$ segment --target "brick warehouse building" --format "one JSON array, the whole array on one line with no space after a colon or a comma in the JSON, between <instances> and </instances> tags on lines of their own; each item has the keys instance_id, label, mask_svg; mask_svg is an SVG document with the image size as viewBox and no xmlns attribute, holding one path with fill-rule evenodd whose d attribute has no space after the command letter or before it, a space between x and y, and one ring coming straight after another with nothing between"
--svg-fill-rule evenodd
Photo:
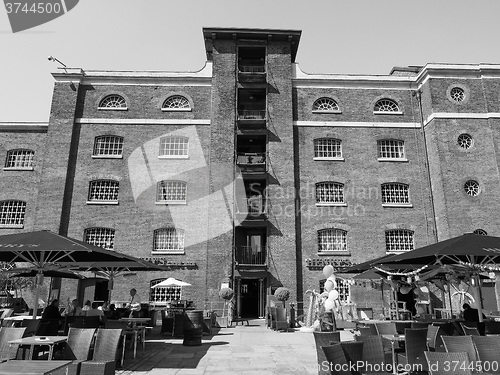
<instances>
[{"instance_id":1,"label":"brick warehouse building","mask_svg":"<svg viewBox=\"0 0 500 375\"><path fill-rule=\"evenodd\" d=\"M280 30L204 28L207 63L199 72L95 71L67 68L53 74L55 82L49 123L0 123L0 153L6 156L5 167L0 172L0 234L46 229L169 266L170 272L145 272L115 281L112 300L128 300L129 287L136 286L143 301L165 304L168 298L178 298L178 289L151 291L150 286L172 275L193 285L182 289L182 299L193 300L198 308L219 306L218 290L227 283L236 290L236 313L241 316L264 316L266 296L282 285L292 289L291 300L301 302L306 289L319 289L325 263L340 267L390 253L409 250L472 231L500 236L500 219L495 215L500 194L497 150L500 139L496 126L500 121L500 65L429 64L422 67L394 68L389 75L305 74L295 62L301 31ZM107 280L90 277L82 281L62 280L61 300L77 292L80 300L107 300ZM341 298L349 297L360 306L382 307L381 297L368 286L362 287L340 283ZM497 310L495 284L486 284L485 309Z\"/></svg>"}]
</instances>

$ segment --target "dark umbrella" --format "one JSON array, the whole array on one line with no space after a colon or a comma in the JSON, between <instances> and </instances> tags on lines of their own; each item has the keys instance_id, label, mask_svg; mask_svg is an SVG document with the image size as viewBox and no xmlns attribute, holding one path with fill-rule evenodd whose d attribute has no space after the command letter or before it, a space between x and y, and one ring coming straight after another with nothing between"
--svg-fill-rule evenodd
<instances>
[{"instance_id":1,"label":"dark umbrella","mask_svg":"<svg viewBox=\"0 0 500 375\"><path fill-rule=\"evenodd\" d=\"M44 269L41 274L47 277L53 277L73 279L82 279L85 277L70 270L66 271L55 269ZM15 268L6 272L13 273L8 277L36 277L40 274L38 269L27 267L25 268Z\"/></svg>"},{"instance_id":2,"label":"dark umbrella","mask_svg":"<svg viewBox=\"0 0 500 375\"><path fill-rule=\"evenodd\" d=\"M472 273L476 291L476 297L480 296L479 285L479 272L489 270L498 269L498 264L500 261L500 237L486 236L469 233L463 235L439 242L387 258L380 260L378 264L383 266L391 264L391 266L409 262L414 264L423 265L451 265L465 269ZM482 308L480 299L478 298L478 310L480 322L482 319Z\"/></svg>"}]
</instances>

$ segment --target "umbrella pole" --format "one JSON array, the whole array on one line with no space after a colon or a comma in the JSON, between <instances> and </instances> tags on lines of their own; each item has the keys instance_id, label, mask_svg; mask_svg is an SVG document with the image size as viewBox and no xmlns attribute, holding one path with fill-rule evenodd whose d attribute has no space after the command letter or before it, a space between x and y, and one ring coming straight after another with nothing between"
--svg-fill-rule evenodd
<instances>
[{"instance_id":1,"label":"umbrella pole","mask_svg":"<svg viewBox=\"0 0 500 375\"><path fill-rule=\"evenodd\" d=\"M39 275L41 274L38 274L35 278L36 282L35 283L35 296L33 312L32 316L34 320L35 319L36 319L38 308L38 303L40 291L39 288Z\"/></svg>"},{"instance_id":2,"label":"umbrella pole","mask_svg":"<svg viewBox=\"0 0 500 375\"><path fill-rule=\"evenodd\" d=\"M476 272L472 277L473 277L474 285L474 289L476 297L478 314L479 318L479 322L482 323L483 321L483 313L481 296L480 289L480 280Z\"/></svg>"},{"instance_id":3,"label":"umbrella pole","mask_svg":"<svg viewBox=\"0 0 500 375\"><path fill-rule=\"evenodd\" d=\"M449 282L447 280L446 286L447 284L448 295L450 306L450 314L452 318L453 316L453 308L452 303L451 290L451 286Z\"/></svg>"}]
</instances>

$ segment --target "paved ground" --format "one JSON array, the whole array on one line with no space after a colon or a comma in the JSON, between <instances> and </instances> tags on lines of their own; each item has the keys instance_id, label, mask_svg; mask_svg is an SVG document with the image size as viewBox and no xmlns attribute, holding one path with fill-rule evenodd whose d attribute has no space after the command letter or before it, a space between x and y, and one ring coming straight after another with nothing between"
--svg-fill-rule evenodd
<instances>
[{"instance_id":1,"label":"paved ground","mask_svg":"<svg viewBox=\"0 0 500 375\"><path fill-rule=\"evenodd\" d=\"M152 333L147 336L146 349L143 353L140 348L134 361L131 350L127 349L123 369L119 369L116 373L122 375L164 375L172 374L189 375L212 374L223 375L246 374L250 375L293 374L302 375L317 374L317 367L316 350L312 333L302 333L298 331L288 332L278 332L265 328L265 320L251 320L249 326L241 325L220 329L211 336L202 336L202 346L191 347L182 345L183 340L170 338L159 335L159 327L155 327ZM351 334L347 331L341 331L342 340L348 340L352 338Z\"/></svg>"}]
</instances>

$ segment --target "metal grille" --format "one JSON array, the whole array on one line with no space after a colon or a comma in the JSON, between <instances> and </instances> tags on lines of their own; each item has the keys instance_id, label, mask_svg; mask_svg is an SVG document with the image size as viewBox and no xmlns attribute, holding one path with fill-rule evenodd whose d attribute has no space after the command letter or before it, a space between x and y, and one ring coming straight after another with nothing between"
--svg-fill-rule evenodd
<instances>
[{"instance_id":1,"label":"metal grille","mask_svg":"<svg viewBox=\"0 0 500 375\"><path fill-rule=\"evenodd\" d=\"M26 207L26 202L17 200L9 200L0 202L0 226L23 226L24 222Z\"/></svg>"},{"instance_id":2,"label":"metal grille","mask_svg":"<svg viewBox=\"0 0 500 375\"><path fill-rule=\"evenodd\" d=\"M404 141L398 140L389 139L387 140L382 140L378 141L378 157L386 159L399 159L405 157L404 148Z\"/></svg>"},{"instance_id":3,"label":"metal grille","mask_svg":"<svg viewBox=\"0 0 500 375\"><path fill-rule=\"evenodd\" d=\"M160 181L157 186L157 202L186 202L186 189L187 185L186 182L180 181Z\"/></svg>"},{"instance_id":4,"label":"metal grille","mask_svg":"<svg viewBox=\"0 0 500 375\"><path fill-rule=\"evenodd\" d=\"M90 182L89 188L89 192L88 201L118 201L119 183L118 181L108 180L96 180Z\"/></svg>"},{"instance_id":5,"label":"metal grille","mask_svg":"<svg viewBox=\"0 0 500 375\"><path fill-rule=\"evenodd\" d=\"M381 193L382 197L382 202L385 204L409 204L409 186L405 184L399 183L387 183L382 185Z\"/></svg>"},{"instance_id":6,"label":"metal grille","mask_svg":"<svg viewBox=\"0 0 500 375\"><path fill-rule=\"evenodd\" d=\"M93 245L104 248L112 251L114 247L115 231L114 229L106 228L94 227L96 228L91 228L85 229L84 234L84 241Z\"/></svg>"},{"instance_id":7,"label":"metal grille","mask_svg":"<svg viewBox=\"0 0 500 375\"><path fill-rule=\"evenodd\" d=\"M386 251L391 252L410 251L414 249L414 232L409 230L403 230L397 229L399 230L389 230L385 232L386 246Z\"/></svg>"},{"instance_id":8,"label":"metal grille","mask_svg":"<svg viewBox=\"0 0 500 375\"><path fill-rule=\"evenodd\" d=\"M480 191L479 183L478 182L473 180L468 180L464 185L464 189L467 194L474 197L479 195Z\"/></svg>"},{"instance_id":9,"label":"metal grille","mask_svg":"<svg viewBox=\"0 0 500 375\"><path fill-rule=\"evenodd\" d=\"M324 138L320 139L314 139L314 157L319 158L338 158L342 157L342 144L340 140L331 138Z\"/></svg>"},{"instance_id":10,"label":"metal grille","mask_svg":"<svg viewBox=\"0 0 500 375\"><path fill-rule=\"evenodd\" d=\"M480 235L484 235L484 236L488 235L486 231L482 229L477 229L472 232L475 234Z\"/></svg>"},{"instance_id":11,"label":"metal grille","mask_svg":"<svg viewBox=\"0 0 500 375\"><path fill-rule=\"evenodd\" d=\"M100 136L95 138L94 148L93 155L98 156L107 156L111 155L115 156L122 155L123 149L123 137L115 136Z\"/></svg>"},{"instance_id":12,"label":"metal grille","mask_svg":"<svg viewBox=\"0 0 500 375\"><path fill-rule=\"evenodd\" d=\"M464 149L468 149L472 147L473 143L472 135L471 137L470 135L465 133L458 136L457 142L460 147Z\"/></svg>"},{"instance_id":13,"label":"metal grille","mask_svg":"<svg viewBox=\"0 0 500 375\"><path fill-rule=\"evenodd\" d=\"M343 303L346 303L351 299L349 298L350 294L350 288L349 283L345 280L340 278L336 278L336 285L337 283L336 289L339 294L338 300ZM325 291L324 286L326 279L322 279L324 280L320 280L320 292L322 293Z\"/></svg>"},{"instance_id":14,"label":"metal grille","mask_svg":"<svg viewBox=\"0 0 500 375\"><path fill-rule=\"evenodd\" d=\"M177 301L181 300L182 290L183 289L179 286L163 287L151 288L155 285L165 280L166 279L158 279L150 281L150 301L156 304L165 304L171 301Z\"/></svg>"},{"instance_id":15,"label":"metal grille","mask_svg":"<svg viewBox=\"0 0 500 375\"><path fill-rule=\"evenodd\" d=\"M127 108L126 102L124 98L118 95L110 95L108 96L107 96L100 102L99 107L102 108Z\"/></svg>"},{"instance_id":16,"label":"metal grille","mask_svg":"<svg viewBox=\"0 0 500 375\"><path fill-rule=\"evenodd\" d=\"M164 137L160 139L160 149L159 156L188 156L188 151L189 139L186 137Z\"/></svg>"},{"instance_id":17,"label":"metal grille","mask_svg":"<svg viewBox=\"0 0 500 375\"><path fill-rule=\"evenodd\" d=\"M378 101L377 101L374 107L374 111L377 112L398 112L399 110L398 104L394 101L389 99L382 99Z\"/></svg>"},{"instance_id":18,"label":"metal grille","mask_svg":"<svg viewBox=\"0 0 500 375\"><path fill-rule=\"evenodd\" d=\"M450 96L452 100L457 102L461 102L465 100L465 92L462 88L458 87L455 87L450 90Z\"/></svg>"},{"instance_id":19,"label":"metal grille","mask_svg":"<svg viewBox=\"0 0 500 375\"><path fill-rule=\"evenodd\" d=\"M347 244L346 240L347 232L343 230L337 229L324 229L318 231L318 252L331 251L347 251Z\"/></svg>"},{"instance_id":20,"label":"metal grille","mask_svg":"<svg viewBox=\"0 0 500 375\"><path fill-rule=\"evenodd\" d=\"M323 97L323 98L318 99L314 102L313 107L313 111L339 111L339 107L335 100L334 100L330 98Z\"/></svg>"},{"instance_id":21,"label":"metal grille","mask_svg":"<svg viewBox=\"0 0 500 375\"><path fill-rule=\"evenodd\" d=\"M175 95L170 97L165 100L162 106L163 109L189 109L190 107L189 101L184 97L179 95Z\"/></svg>"},{"instance_id":22,"label":"metal grille","mask_svg":"<svg viewBox=\"0 0 500 375\"><path fill-rule=\"evenodd\" d=\"M33 168L34 164L34 157L35 153L33 150L21 149L12 150L8 151L5 166L7 168L13 168L28 169Z\"/></svg>"},{"instance_id":23,"label":"metal grille","mask_svg":"<svg viewBox=\"0 0 500 375\"><path fill-rule=\"evenodd\" d=\"M153 251L163 251L161 252L170 251L184 251L184 231L179 229L171 228L163 228L154 231L154 242Z\"/></svg>"},{"instance_id":24,"label":"metal grille","mask_svg":"<svg viewBox=\"0 0 500 375\"><path fill-rule=\"evenodd\" d=\"M344 203L344 185L340 183L329 182L316 183L316 203Z\"/></svg>"}]
</instances>

